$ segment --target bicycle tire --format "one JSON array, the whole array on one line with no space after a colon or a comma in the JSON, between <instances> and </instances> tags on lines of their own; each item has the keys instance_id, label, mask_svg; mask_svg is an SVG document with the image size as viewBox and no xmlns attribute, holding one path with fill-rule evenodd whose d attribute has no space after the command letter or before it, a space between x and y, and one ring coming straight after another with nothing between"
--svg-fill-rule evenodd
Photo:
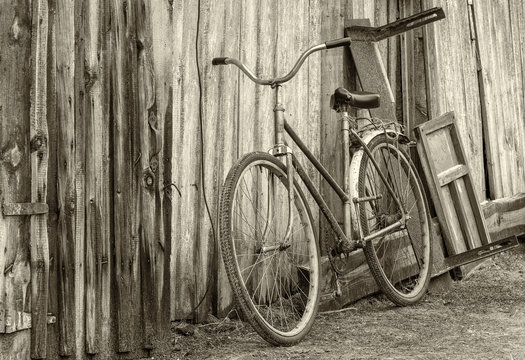
<instances>
[{"instance_id":1,"label":"bicycle tire","mask_svg":"<svg viewBox=\"0 0 525 360\"><path fill-rule=\"evenodd\" d=\"M284 245L280 236L284 237L282 228L287 227L288 211L288 185L286 168L282 162L267 153L253 152L244 156L231 168L223 186L219 206L219 226L221 251L228 278L243 318L248 321L259 335L271 344L279 346L291 346L302 340L310 330L317 312L319 299L320 259L319 247L310 210L302 191L296 181L294 185L295 192L294 227L289 242ZM285 214L278 211L281 206L285 209ZM247 224L253 219L254 224Z\"/></svg>"},{"instance_id":2,"label":"bicycle tire","mask_svg":"<svg viewBox=\"0 0 525 360\"><path fill-rule=\"evenodd\" d=\"M373 138L368 144L371 154L377 162L388 180L389 184L400 200L407 216L406 226L402 229L370 241L365 242L363 250L371 271L379 287L392 302L399 306L411 305L419 301L426 292L430 278L432 258L429 210L421 181L410 158L398 142L385 134L381 134ZM401 213L393 198L386 188L369 157L363 154L359 168L358 193L360 198L382 195L381 199L359 202L359 216L364 237L401 219Z\"/></svg>"}]
</instances>

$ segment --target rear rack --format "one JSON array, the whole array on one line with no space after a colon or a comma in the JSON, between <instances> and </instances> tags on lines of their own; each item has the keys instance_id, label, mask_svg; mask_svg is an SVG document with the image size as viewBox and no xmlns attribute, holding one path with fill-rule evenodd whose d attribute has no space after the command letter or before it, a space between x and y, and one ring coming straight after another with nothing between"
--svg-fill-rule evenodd
<instances>
[{"instance_id":1,"label":"rear rack","mask_svg":"<svg viewBox=\"0 0 525 360\"><path fill-rule=\"evenodd\" d=\"M444 9L436 7L399 20L379 27L357 26L353 26L346 29L352 41L367 41L376 42L402 33L439 20L445 18Z\"/></svg>"}]
</instances>

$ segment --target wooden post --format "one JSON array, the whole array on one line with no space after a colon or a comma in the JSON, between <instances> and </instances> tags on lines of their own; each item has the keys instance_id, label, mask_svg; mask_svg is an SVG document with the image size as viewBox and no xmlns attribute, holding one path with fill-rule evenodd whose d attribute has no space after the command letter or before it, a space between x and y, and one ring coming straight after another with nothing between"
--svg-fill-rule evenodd
<instances>
[{"instance_id":1,"label":"wooden post","mask_svg":"<svg viewBox=\"0 0 525 360\"><path fill-rule=\"evenodd\" d=\"M33 1L32 38L32 64L31 79L32 83L31 92L30 129L31 171L31 202L46 202L47 190L47 174L48 152L47 147L48 137L46 105L47 85L47 73L48 7L47 0ZM32 313L31 344L31 357L35 359L41 359L46 357L47 345L47 309L49 266L49 255L47 231L47 214L31 216L31 228L30 233L31 255Z\"/></svg>"}]
</instances>

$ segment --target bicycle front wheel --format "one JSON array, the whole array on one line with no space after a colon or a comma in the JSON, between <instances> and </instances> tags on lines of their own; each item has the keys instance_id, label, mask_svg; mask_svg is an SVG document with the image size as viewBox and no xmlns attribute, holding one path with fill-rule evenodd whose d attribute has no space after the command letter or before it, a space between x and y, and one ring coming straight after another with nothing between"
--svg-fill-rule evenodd
<instances>
[{"instance_id":1,"label":"bicycle front wheel","mask_svg":"<svg viewBox=\"0 0 525 360\"><path fill-rule=\"evenodd\" d=\"M364 252L372 273L381 289L391 301L400 306L410 305L420 300L427 290L430 277L431 259L430 220L428 208L421 182L409 157L396 141L383 134L372 139L368 145L372 156L380 168L375 167L368 156L363 155L359 171L358 190L360 201L358 206L361 226L364 236L373 234L400 220L404 212L406 218L406 226L397 228L365 243ZM391 194L379 175L380 170L383 174L394 194ZM401 204L401 209L393 197L397 197Z\"/></svg>"},{"instance_id":2,"label":"bicycle front wheel","mask_svg":"<svg viewBox=\"0 0 525 360\"><path fill-rule=\"evenodd\" d=\"M319 297L319 251L310 211L300 187L295 182L291 213L293 218L291 232L289 226L290 208L288 198L288 179L286 167L276 158L266 153L254 152L246 155L237 162L229 172L222 190L219 208L220 214L220 241L223 258L229 281L243 316L264 339L274 345L290 346L300 341L310 330L317 312Z\"/></svg>"}]
</instances>

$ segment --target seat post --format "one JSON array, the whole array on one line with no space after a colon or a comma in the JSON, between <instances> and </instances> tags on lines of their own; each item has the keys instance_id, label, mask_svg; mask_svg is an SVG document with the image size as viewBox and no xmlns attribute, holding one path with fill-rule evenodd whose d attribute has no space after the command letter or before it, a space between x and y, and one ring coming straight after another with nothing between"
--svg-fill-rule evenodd
<instances>
[{"instance_id":1,"label":"seat post","mask_svg":"<svg viewBox=\"0 0 525 360\"><path fill-rule=\"evenodd\" d=\"M282 96L280 91L281 89L281 85L277 84L273 86L275 93L275 103L273 111L274 111L274 123L275 145L284 145L284 115L285 109L282 103Z\"/></svg>"},{"instance_id":2,"label":"seat post","mask_svg":"<svg viewBox=\"0 0 525 360\"><path fill-rule=\"evenodd\" d=\"M348 109L345 108L340 112L341 116L342 149L343 157L343 180L344 190L346 194L350 194L350 120L349 116ZM343 205L344 213L344 229L345 235L350 239L352 235L351 232L351 202L349 198Z\"/></svg>"}]
</instances>

